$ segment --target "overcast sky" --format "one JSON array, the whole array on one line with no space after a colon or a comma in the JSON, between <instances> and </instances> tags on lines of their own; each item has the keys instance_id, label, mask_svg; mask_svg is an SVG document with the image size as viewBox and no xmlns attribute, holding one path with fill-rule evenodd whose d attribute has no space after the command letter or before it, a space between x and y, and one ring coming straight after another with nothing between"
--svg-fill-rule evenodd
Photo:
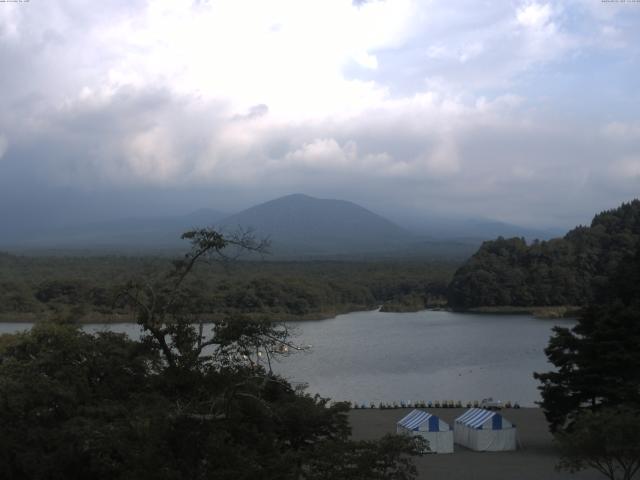
<instances>
[{"instance_id":1,"label":"overcast sky","mask_svg":"<svg viewBox=\"0 0 640 480\"><path fill-rule=\"evenodd\" d=\"M640 3L593 0L552 2L519 1L301 0L142 1L25 0L21 3L0 2L0 216L74 216L117 217L153 212L181 213L203 207L232 211L285 194L297 192L351 200L385 214L427 214L481 216L534 226L568 226L589 220L594 213L640 196Z\"/></svg>"}]
</instances>

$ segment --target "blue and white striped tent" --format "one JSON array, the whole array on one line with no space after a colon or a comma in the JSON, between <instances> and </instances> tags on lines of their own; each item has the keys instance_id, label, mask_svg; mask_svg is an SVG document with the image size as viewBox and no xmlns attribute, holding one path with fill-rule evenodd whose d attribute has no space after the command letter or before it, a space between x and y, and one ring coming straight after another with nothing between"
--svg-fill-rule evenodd
<instances>
[{"instance_id":1,"label":"blue and white striped tent","mask_svg":"<svg viewBox=\"0 0 640 480\"><path fill-rule=\"evenodd\" d=\"M515 425L506 419L498 412L479 408L472 408L459 417L454 420L454 433L455 443L477 451L500 451L515 450L517 445L516 430Z\"/></svg>"},{"instance_id":2,"label":"blue and white striped tent","mask_svg":"<svg viewBox=\"0 0 640 480\"><path fill-rule=\"evenodd\" d=\"M422 410L414 410L397 422L396 430L398 434L417 435L421 436L428 441L429 452L434 453L453 453L453 432L448 424L436 416Z\"/></svg>"}]
</instances>

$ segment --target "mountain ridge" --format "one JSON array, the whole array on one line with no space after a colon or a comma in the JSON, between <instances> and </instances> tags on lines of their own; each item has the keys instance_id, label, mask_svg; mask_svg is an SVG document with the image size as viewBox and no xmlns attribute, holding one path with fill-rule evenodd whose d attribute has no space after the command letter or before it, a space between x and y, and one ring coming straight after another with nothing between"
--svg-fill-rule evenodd
<instances>
[{"instance_id":1,"label":"mountain ridge","mask_svg":"<svg viewBox=\"0 0 640 480\"><path fill-rule=\"evenodd\" d=\"M434 257L443 256L468 257L483 241L498 235L533 238L545 238L538 231L490 220L441 217L426 214L423 218L413 222L399 221L393 216L381 215L349 200L318 198L302 193L293 193L258 204L232 214L206 208L201 208L185 215L136 216L91 222L82 222L53 226L46 222L37 227L24 230L7 226L0 235L0 248L16 251L69 250L101 251L138 253L184 249L185 244L179 237L188 229L207 226L223 229L230 232L239 227L253 227L257 235L270 237L273 242L272 252L276 257L303 258L362 255L368 257L380 255L408 257L429 255Z\"/></svg>"},{"instance_id":2,"label":"mountain ridge","mask_svg":"<svg viewBox=\"0 0 640 480\"><path fill-rule=\"evenodd\" d=\"M384 251L408 244L415 240L416 236L389 220L355 203L344 200L315 198L305 194L297 193L281 197L256 205L223 219L219 224L224 230L236 227L252 228L257 235L270 237L277 252L291 247L297 251L304 246L312 253L349 253L357 251Z\"/></svg>"}]
</instances>

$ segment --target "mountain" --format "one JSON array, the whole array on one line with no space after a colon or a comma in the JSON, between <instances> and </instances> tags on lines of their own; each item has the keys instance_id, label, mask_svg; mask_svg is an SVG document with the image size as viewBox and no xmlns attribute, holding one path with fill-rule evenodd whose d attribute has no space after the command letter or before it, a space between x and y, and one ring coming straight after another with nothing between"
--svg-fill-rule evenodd
<instances>
[{"instance_id":1,"label":"mountain","mask_svg":"<svg viewBox=\"0 0 640 480\"><path fill-rule=\"evenodd\" d=\"M489 240L501 236L506 238L517 237L523 237L530 241L537 239L544 240L563 235L564 231L557 229L537 229L484 218L474 218L444 217L426 214L419 217L399 218L394 217L398 224L413 232L438 240L476 241L478 246L484 240Z\"/></svg>"},{"instance_id":2,"label":"mountain","mask_svg":"<svg viewBox=\"0 0 640 480\"><path fill-rule=\"evenodd\" d=\"M54 227L44 225L40 228L33 227L29 232L18 235L0 237L0 246L24 249L91 249L120 250L169 249L185 247L185 242L179 239L182 233L192 228L212 225L225 216L225 214L211 209L200 209L189 214L179 216L125 218L102 222L83 223Z\"/></svg>"},{"instance_id":3,"label":"mountain","mask_svg":"<svg viewBox=\"0 0 640 480\"><path fill-rule=\"evenodd\" d=\"M231 231L237 227L252 228L258 236L268 236L272 244L272 251L277 254L287 254L291 255L308 254L314 255L389 252L409 245L416 240L416 236L385 218L349 201L329 199L320 199L301 194L292 194L254 206L222 220L219 224L225 231Z\"/></svg>"},{"instance_id":4,"label":"mountain","mask_svg":"<svg viewBox=\"0 0 640 480\"><path fill-rule=\"evenodd\" d=\"M201 209L186 215L123 218L106 221L62 221L60 216L44 215L23 219L28 225L13 222L12 227L0 232L0 249L30 251L81 250L85 252L113 252L140 253L184 249L186 244L179 237L185 231L195 227L214 226L229 233L238 228L252 228L259 237L270 237L272 244L270 258L329 258L356 257L367 258L383 256L408 258L421 257L466 259L479 247L482 241L499 235L532 238L549 238L543 232L483 219L467 219L427 216L420 218L402 218L402 212L398 212L399 224L349 201L317 198L302 194L292 194L257 205L230 216L211 209Z\"/></svg>"}]
</instances>

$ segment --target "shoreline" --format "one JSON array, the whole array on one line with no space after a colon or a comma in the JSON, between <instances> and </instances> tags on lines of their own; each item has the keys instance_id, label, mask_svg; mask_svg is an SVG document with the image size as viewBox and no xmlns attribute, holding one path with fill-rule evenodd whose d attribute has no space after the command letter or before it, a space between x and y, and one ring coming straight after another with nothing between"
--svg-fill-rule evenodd
<instances>
[{"instance_id":1,"label":"shoreline","mask_svg":"<svg viewBox=\"0 0 640 480\"><path fill-rule=\"evenodd\" d=\"M274 322L308 322L329 320L345 314L377 311L385 313L414 313L432 311L442 311L465 314L484 315L528 315L541 319L565 319L576 318L582 307L570 306L536 307L519 307L509 306L487 307L475 307L467 309L456 309L446 306L436 305L414 310L389 310L384 308L384 303L375 305L355 305L302 315L266 313L237 313L254 319L267 318ZM132 313L113 313L105 314L98 312L92 312L82 316L74 322L81 325L131 323L137 323ZM0 323L36 323L55 320L55 314L51 312L5 312L0 314ZM203 314L204 323L212 323L217 320L234 313Z\"/></svg>"},{"instance_id":2,"label":"shoreline","mask_svg":"<svg viewBox=\"0 0 640 480\"><path fill-rule=\"evenodd\" d=\"M367 306L360 305L339 309L341 308L311 313L300 316L291 314L257 313L245 314L247 313L237 313L240 315L256 319L263 318L268 318L274 322L296 322L319 321L332 319L345 314L376 311L380 309L380 305L375 306L373 305ZM104 314L97 312L92 312L84 315L72 323L76 323L80 325L103 324L137 323L134 315L130 313L116 313ZM55 321L55 314L48 312L37 313L33 312L6 312L0 314L0 323L37 323L51 321ZM226 316L233 316L233 313L226 314L203 314L204 323L212 323ZM272 319L268 317L279 317Z\"/></svg>"}]
</instances>

